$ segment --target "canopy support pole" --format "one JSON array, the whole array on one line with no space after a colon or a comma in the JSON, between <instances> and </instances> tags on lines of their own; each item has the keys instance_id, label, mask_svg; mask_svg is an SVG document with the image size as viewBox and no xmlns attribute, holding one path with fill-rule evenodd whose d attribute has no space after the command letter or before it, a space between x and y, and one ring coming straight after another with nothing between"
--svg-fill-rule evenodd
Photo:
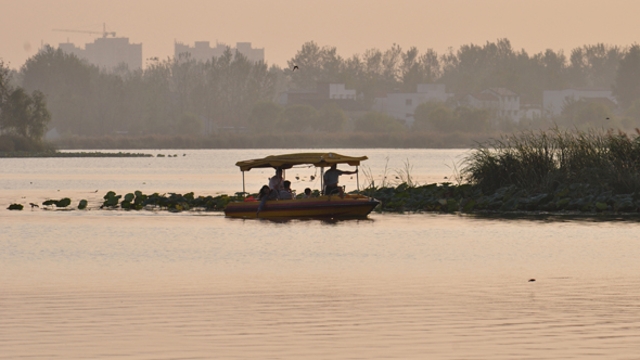
<instances>
[{"instance_id":1,"label":"canopy support pole","mask_svg":"<svg viewBox=\"0 0 640 360\"><path fill-rule=\"evenodd\" d=\"M357 189L358 195L360 191L359 186L359 177L358 166L356 166L356 173L357 185Z\"/></svg>"},{"instance_id":2,"label":"canopy support pole","mask_svg":"<svg viewBox=\"0 0 640 360\"><path fill-rule=\"evenodd\" d=\"M245 173L246 172L242 171L242 175L243 189L243 198L244 198L246 194L245 189Z\"/></svg>"},{"instance_id":3,"label":"canopy support pole","mask_svg":"<svg viewBox=\"0 0 640 360\"><path fill-rule=\"evenodd\" d=\"M321 167L321 194L326 195L324 190L323 179L324 171L324 167Z\"/></svg>"}]
</instances>

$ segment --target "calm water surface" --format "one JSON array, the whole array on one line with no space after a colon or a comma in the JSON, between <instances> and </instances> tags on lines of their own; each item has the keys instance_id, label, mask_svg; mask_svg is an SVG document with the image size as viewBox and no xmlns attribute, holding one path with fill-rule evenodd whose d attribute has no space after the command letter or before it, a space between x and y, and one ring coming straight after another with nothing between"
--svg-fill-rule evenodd
<instances>
[{"instance_id":1,"label":"calm water surface","mask_svg":"<svg viewBox=\"0 0 640 360\"><path fill-rule=\"evenodd\" d=\"M241 183L240 173L233 165L237 160L275 154L281 151L176 151L178 158L116 159L0 159L0 309L0 359L76 359L99 358L130 359L375 359L640 359L640 221L543 220L498 220L465 216L373 214L369 220L333 222L311 221L272 222L228 219L216 213L187 213L103 211L94 208L105 191L195 191L197 195L234 192ZM441 181L452 174L451 165L463 150L342 150L347 154L370 156L370 170L380 180L386 163L392 181L407 159L418 182ZM94 209L87 211L3 210L12 202L40 202L48 197L88 198ZM247 172L247 183L257 188L271 172ZM298 169L301 180L293 188L305 188L314 169ZM347 188L358 184L343 176Z\"/></svg>"}]
</instances>

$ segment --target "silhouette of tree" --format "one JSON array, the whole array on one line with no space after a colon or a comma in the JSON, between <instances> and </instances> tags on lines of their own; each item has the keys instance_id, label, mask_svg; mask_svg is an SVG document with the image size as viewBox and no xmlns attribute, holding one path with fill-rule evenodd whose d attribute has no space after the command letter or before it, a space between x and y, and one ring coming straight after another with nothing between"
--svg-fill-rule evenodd
<instances>
[{"instance_id":1,"label":"silhouette of tree","mask_svg":"<svg viewBox=\"0 0 640 360\"><path fill-rule=\"evenodd\" d=\"M316 130L328 132L339 132L343 130L343 128L347 121L347 117L343 111L335 104L327 104L321 108L318 114L315 118L312 124L312 128Z\"/></svg>"},{"instance_id":2,"label":"silhouette of tree","mask_svg":"<svg viewBox=\"0 0 640 360\"><path fill-rule=\"evenodd\" d=\"M41 140L47 125L50 120L50 115L47 109L43 93L35 90L32 95L27 94L23 88L19 87L10 91L0 108L0 128L32 140Z\"/></svg>"},{"instance_id":3,"label":"silhouette of tree","mask_svg":"<svg viewBox=\"0 0 640 360\"><path fill-rule=\"evenodd\" d=\"M280 122L280 118L283 111L282 106L272 102L258 102L253 107L248 119L248 123L254 132L263 133L273 132L277 128L277 124Z\"/></svg>"},{"instance_id":4,"label":"silhouette of tree","mask_svg":"<svg viewBox=\"0 0 640 360\"><path fill-rule=\"evenodd\" d=\"M616 82L613 91L619 103L625 108L630 107L636 100L640 99L640 45L636 44L630 47L620 62L616 76Z\"/></svg>"}]
</instances>

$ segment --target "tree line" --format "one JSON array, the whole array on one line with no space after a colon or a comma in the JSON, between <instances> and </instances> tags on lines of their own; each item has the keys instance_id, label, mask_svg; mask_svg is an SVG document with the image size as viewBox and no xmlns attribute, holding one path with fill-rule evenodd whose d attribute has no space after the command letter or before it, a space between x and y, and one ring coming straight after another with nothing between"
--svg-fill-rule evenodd
<instances>
[{"instance_id":1,"label":"tree line","mask_svg":"<svg viewBox=\"0 0 640 360\"><path fill-rule=\"evenodd\" d=\"M370 109L375 99L391 92L415 92L419 83L445 83L448 92L456 94L474 94L491 87L503 87L518 93L522 103L542 104L542 90L558 90L568 88L611 88L625 114L640 121L640 45L622 47L602 44L586 45L574 49L566 56L563 51L548 50L534 54L514 49L507 38L481 45L470 44L441 54L432 49L421 52L415 47L404 49L395 44L385 50L373 49L348 57L341 57L335 47L319 45L313 41L304 43L284 68L262 62L251 62L241 54L228 49L222 56L203 62L185 56L149 62L145 69L132 71L122 68L106 72L58 49L46 47L27 60L15 77L19 86L2 90L3 104L21 104L14 108L3 105L0 129L35 137L45 130L34 119L47 119L46 113L38 109L48 109L51 115L50 127L64 135L143 134L202 134L216 129L231 128L257 132L313 132L358 131L390 132L404 130L388 116L367 111L347 114L336 106L328 105L317 108L306 105L281 106L277 102L278 94L287 89L313 91L318 82L344 83L348 89L355 89L362 109ZM423 104L416 112L416 130L448 131L462 128L471 131L482 131L496 124L490 113L478 109L456 108L448 104ZM580 119L587 104L577 103L565 116Z\"/></svg>"},{"instance_id":2,"label":"tree line","mask_svg":"<svg viewBox=\"0 0 640 360\"><path fill-rule=\"evenodd\" d=\"M0 60L0 152L8 151L33 149L34 150L41 150L42 148L40 141L44 133L51 118L51 114L48 110L43 92L35 90L29 94L25 89L14 84L12 71Z\"/></svg>"}]
</instances>

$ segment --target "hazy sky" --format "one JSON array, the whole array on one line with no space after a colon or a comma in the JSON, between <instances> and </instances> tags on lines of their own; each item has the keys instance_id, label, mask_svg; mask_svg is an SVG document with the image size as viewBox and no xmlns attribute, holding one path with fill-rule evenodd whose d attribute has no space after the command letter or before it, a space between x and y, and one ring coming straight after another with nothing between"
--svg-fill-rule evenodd
<instances>
[{"instance_id":1,"label":"hazy sky","mask_svg":"<svg viewBox=\"0 0 640 360\"><path fill-rule=\"evenodd\" d=\"M44 42L55 46L68 40L83 47L97 35L53 32L54 28L102 31L102 23L107 23L107 31L116 31L118 36L128 37L132 43L143 43L143 58L172 56L174 40L191 44L195 41L221 42L233 45L237 42L252 42L254 47L265 48L266 62L283 66L306 41L314 40L320 45L336 46L339 54L345 57L373 48L386 49L396 42L404 49L415 45L422 51L432 47L441 54L450 47L457 49L460 45L472 43L479 44L505 37L510 39L513 47L535 53L548 48L568 52L574 47L601 42L625 46L640 41L640 0L338 0L223 0L0 0L0 57L12 67L20 67Z\"/></svg>"}]
</instances>

